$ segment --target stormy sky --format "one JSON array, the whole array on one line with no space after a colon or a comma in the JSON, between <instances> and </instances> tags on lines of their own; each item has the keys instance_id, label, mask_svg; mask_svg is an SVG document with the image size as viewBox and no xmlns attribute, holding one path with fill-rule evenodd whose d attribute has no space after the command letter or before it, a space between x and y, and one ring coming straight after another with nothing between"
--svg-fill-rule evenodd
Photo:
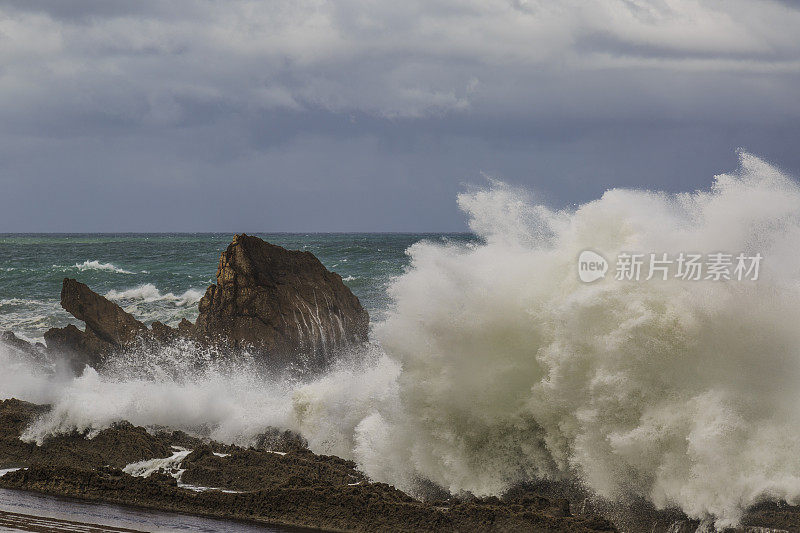
<instances>
[{"instance_id":1,"label":"stormy sky","mask_svg":"<svg viewBox=\"0 0 800 533\"><path fill-rule=\"evenodd\" d=\"M709 186L714 174L735 169L739 147L800 175L800 2L653 0L560 1L514 0L290 0L256 1L234 0L0 0L0 232L80 231L458 231L467 228L454 197L469 184L484 184L487 175L531 189L542 203L559 208L593 199L612 186L680 191Z\"/></svg>"}]
</instances>

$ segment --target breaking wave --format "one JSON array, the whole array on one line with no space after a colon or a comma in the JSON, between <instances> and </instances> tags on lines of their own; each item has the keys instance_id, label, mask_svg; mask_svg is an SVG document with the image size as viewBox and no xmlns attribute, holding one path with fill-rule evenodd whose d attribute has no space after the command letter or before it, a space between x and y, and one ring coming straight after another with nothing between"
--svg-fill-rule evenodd
<instances>
[{"instance_id":1,"label":"breaking wave","mask_svg":"<svg viewBox=\"0 0 800 533\"><path fill-rule=\"evenodd\" d=\"M165 293L161 293L153 284L147 283L133 288L120 291L115 290L111 290L105 295L108 299L116 301L141 301L146 303L161 302L170 302L177 306L188 306L197 304L205 293L202 290L190 288L180 295L176 295L171 292Z\"/></svg>"},{"instance_id":2,"label":"breaking wave","mask_svg":"<svg viewBox=\"0 0 800 533\"><path fill-rule=\"evenodd\" d=\"M87 260L82 263L77 263L72 266L80 271L89 271L89 270L114 272L120 274L134 274L133 272L120 268L111 263L102 263L97 260Z\"/></svg>"},{"instance_id":3,"label":"breaking wave","mask_svg":"<svg viewBox=\"0 0 800 533\"><path fill-rule=\"evenodd\" d=\"M743 152L739 171L718 176L709 190L680 194L617 189L572 210L555 211L536 203L528 194L497 182L461 195L458 201L483 244L417 242L408 251L412 265L389 288L393 303L386 320L375 327L372 351L357 362L343 362L324 375L307 382L257 377L248 358L223 367L213 356L198 366L198 347L178 346L99 372L87 369L81 377L50 388L18 365L0 377L0 394L54 403L53 413L28 429L31 441L74 429L94 431L122 418L140 425L205 428L214 439L243 444L270 425L296 430L308 439L312 450L354 459L369 476L413 492L422 479L454 492L469 491L478 495L500 494L515 483L536 478L578 479L602 497L615 499L641 495L659 507L678 506L692 518L714 518L718 527L736 524L747 506L765 498L800 503L800 270L800 187L776 168ZM586 248L614 258L618 253L744 252L765 257L758 282L682 281L625 282L607 278L588 285L578 280L576 258Z\"/></svg>"}]
</instances>

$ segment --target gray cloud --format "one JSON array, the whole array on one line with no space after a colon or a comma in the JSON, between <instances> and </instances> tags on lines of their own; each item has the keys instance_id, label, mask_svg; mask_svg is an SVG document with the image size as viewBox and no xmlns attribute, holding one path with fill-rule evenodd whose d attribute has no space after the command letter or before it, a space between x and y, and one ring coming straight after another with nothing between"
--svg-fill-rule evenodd
<instances>
[{"instance_id":1,"label":"gray cloud","mask_svg":"<svg viewBox=\"0 0 800 533\"><path fill-rule=\"evenodd\" d=\"M582 2L411 0L406 2L322 1L207 1L143 2L0 0L0 187L0 231L67 230L432 230L465 228L453 198L464 182L480 180L482 170L533 188L556 205L586 200L612 186L642 186L674 190L705 186L716 173L735 165L735 149L743 146L795 172L800 166L795 144L800 116L800 12L788 2L653 0Z\"/></svg>"}]
</instances>

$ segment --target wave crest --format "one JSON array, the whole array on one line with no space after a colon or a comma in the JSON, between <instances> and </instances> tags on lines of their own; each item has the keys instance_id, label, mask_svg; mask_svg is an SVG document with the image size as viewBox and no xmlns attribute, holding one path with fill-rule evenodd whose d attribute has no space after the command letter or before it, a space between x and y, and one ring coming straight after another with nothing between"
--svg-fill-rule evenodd
<instances>
[{"instance_id":1,"label":"wave crest","mask_svg":"<svg viewBox=\"0 0 800 533\"><path fill-rule=\"evenodd\" d=\"M140 301L145 303L164 302L170 302L177 306L191 306L197 304L205 293L202 290L191 288L177 296L171 292L161 293L152 283L146 283L133 288L119 291L113 289L106 293L106 298L116 301Z\"/></svg>"},{"instance_id":2,"label":"wave crest","mask_svg":"<svg viewBox=\"0 0 800 533\"><path fill-rule=\"evenodd\" d=\"M102 263L97 260L87 260L82 263L77 263L72 266L80 271L87 271L91 270L98 271L106 271L121 274L135 274L133 272L120 268L111 263Z\"/></svg>"}]
</instances>

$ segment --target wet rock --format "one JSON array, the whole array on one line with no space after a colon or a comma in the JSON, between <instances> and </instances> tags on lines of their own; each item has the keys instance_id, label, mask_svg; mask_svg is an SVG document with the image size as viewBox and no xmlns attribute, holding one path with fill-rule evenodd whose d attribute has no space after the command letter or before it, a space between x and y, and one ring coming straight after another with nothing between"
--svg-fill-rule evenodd
<instances>
[{"instance_id":1,"label":"wet rock","mask_svg":"<svg viewBox=\"0 0 800 533\"><path fill-rule=\"evenodd\" d=\"M40 444L19 440L25 429L30 426L38 418L49 411L49 407L36 405L11 399L0 402L0 468L35 464L48 465L66 465L78 468L89 468L109 465L120 469L129 463L157 457L168 457L170 453L169 443L163 439L152 436L143 428L133 426L126 422L121 422L99 432L91 439L87 439L84 433L54 436Z\"/></svg>"},{"instance_id":2,"label":"wet rock","mask_svg":"<svg viewBox=\"0 0 800 533\"><path fill-rule=\"evenodd\" d=\"M175 329L156 320L149 329L115 303L92 291L88 286L73 279L64 278L61 296L61 307L86 324L83 331L73 325L49 330L45 335L48 352L64 356L76 374L82 372L86 365L97 368L106 356L140 341L149 344L169 344L183 337L219 348L221 353L247 350L274 368L284 368L290 365L312 370L325 366L335 351L346 346L367 341L369 317L357 298L346 286L338 274L328 271L311 252L291 251L244 234L239 234L221 255L217 273L217 284L209 287L199 304L199 315L196 325L183 318Z\"/></svg>"},{"instance_id":3,"label":"wet rock","mask_svg":"<svg viewBox=\"0 0 800 533\"><path fill-rule=\"evenodd\" d=\"M162 344L167 344L173 341L180 336L180 331L177 330L166 325L159 321L154 321L151 325L151 332L154 339Z\"/></svg>"},{"instance_id":4,"label":"wet rock","mask_svg":"<svg viewBox=\"0 0 800 533\"><path fill-rule=\"evenodd\" d=\"M180 336L187 337L192 336L194 329L194 324L189 321L185 318L182 318L177 327L178 332Z\"/></svg>"},{"instance_id":5,"label":"wet rock","mask_svg":"<svg viewBox=\"0 0 800 533\"><path fill-rule=\"evenodd\" d=\"M46 358L46 351L44 346L39 343L32 344L18 337L11 331L6 331L0 334L0 343L10 347L13 351L22 356L26 359L33 362L43 362Z\"/></svg>"},{"instance_id":6,"label":"wet rock","mask_svg":"<svg viewBox=\"0 0 800 533\"><path fill-rule=\"evenodd\" d=\"M28 351L33 349L32 345L26 341L18 337L11 331L6 331L0 334L0 342L22 351Z\"/></svg>"},{"instance_id":7,"label":"wet rock","mask_svg":"<svg viewBox=\"0 0 800 533\"><path fill-rule=\"evenodd\" d=\"M44 334L48 352L64 359L76 375L80 374L86 366L97 367L104 356L112 350L113 346L94 335L90 330L82 331L75 326L71 324L63 328L52 328Z\"/></svg>"},{"instance_id":8,"label":"wet rock","mask_svg":"<svg viewBox=\"0 0 800 533\"><path fill-rule=\"evenodd\" d=\"M283 366L296 360L299 355L305 356L312 367L324 366L336 349L367 340L369 316L338 274L328 271L311 252L291 251L245 234L239 234L221 255L216 277L217 284L209 287L199 304L199 315L194 331L199 337L213 342L222 341L230 347L255 351L266 361Z\"/></svg>"},{"instance_id":9,"label":"wet rock","mask_svg":"<svg viewBox=\"0 0 800 533\"><path fill-rule=\"evenodd\" d=\"M23 467L0 478L0 487L30 490L77 498L229 518L246 519L340 531L376 531L399 532L424 531L538 531L563 532L616 531L610 523L599 517L569 517L563 502L539 498L517 497L507 503L496 498L445 501L434 504L420 501L384 483L373 483L357 470L355 463L332 456L317 455L305 449L294 449L284 455L265 450L248 449L211 442L207 443L180 432L154 434L122 421L90 438L78 433L49 438L40 446L20 441L18 437L27 425L46 412L48 408L14 400L0 401L0 468ZM181 487L175 478L165 473L154 473L145 478L131 476L121 470L127 463L171 456L173 445L195 450L181 462L182 482L209 488L199 491Z\"/></svg>"},{"instance_id":10,"label":"wet rock","mask_svg":"<svg viewBox=\"0 0 800 533\"><path fill-rule=\"evenodd\" d=\"M63 282L61 297L61 306L76 318L86 323L86 331L91 331L97 338L117 348L121 347L131 342L138 336L147 330L145 325L123 310L119 305L92 291L88 286L73 279L65 278Z\"/></svg>"},{"instance_id":11,"label":"wet rock","mask_svg":"<svg viewBox=\"0 0 800 533\"><path fill-rule=\"evenodd\" d=\"M287 452L307 449L308 445L307 440L297 433L287 430L282 431L276 428L270 428L255 438L255 448L260 449L281 452Z\"/></svg>"},{"instance_id":12,"label":"wet rock","mask_svg":"<svg viewBox=\"0 0 800 533\"><path fill-rule=\"evenodd\" d=\"M76 318L85 322L86 328L82 331L72 324L62 328L51 328L44 335L48 351L64 358L76 374L80 373L86 365L97 367L106 355L131 343L142 335L150 334L145 325L126 312L118 305L91 290L88 286L73 279L65 278L62 285L61 298L61 306Z\"/></svg>"}]
</instances>

